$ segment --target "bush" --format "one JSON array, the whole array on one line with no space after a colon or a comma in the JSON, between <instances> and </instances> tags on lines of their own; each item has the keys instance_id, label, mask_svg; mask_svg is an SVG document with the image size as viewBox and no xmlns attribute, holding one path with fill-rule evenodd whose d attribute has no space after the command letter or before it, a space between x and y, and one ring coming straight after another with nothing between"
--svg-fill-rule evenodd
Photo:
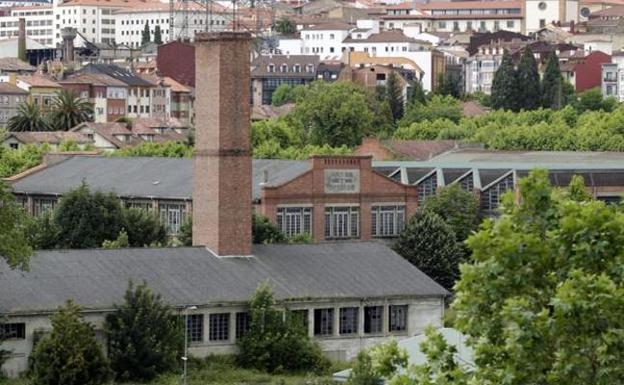
<instances>
[{"instance_id":1,"label":"bush","mask_svg":"<svg viewBox=\"0 0 624 385\"><path fill-rule=\"evenodd\" d=\"M36 346L32 354L33 363L32 370L33 380L36 385L94 385L106 383L110 375L109 364L99 344L96 340L93 326L81 319L80 308L71 302L67 302L65 306L60 308L56 314L51 317L52 329L51 333L43 337Z\"/></svg>"},{"instance_id":2,"label":"bush","mask_svg":"<svg viewBox=\"0 0 624 385\"><path fill-rule=\"evenodd\" d=\"M432 122L438 119L447 119L455 123L459 122L462 116L462 109L459 101L451 96L433 95L425 104L419 103L411 103L408 107L403 118L399 123L399 127L408 126L413 123L425 121L427 120Z\"/></svg>"},{"instance_id":3,"label":"bush","mask_svg":"<svg viewBox=\"0 0 624 385\"><path fill-rule=\"evenodd\" d=\"M272 223L269 220L269 219L262 215L254 213L252 217L252 235L253 243L260 244L282 243L286 241L286 239L282 232Z\"/></svg>"},{"instance_id":4,"label":"bush","mask_svg":"<svg viewBox=\"0 0 624 385\"><path fill-rule=\"evenodd\" d=\"M123 220L123 225L127 233L128 245L132 247L144 247L152 245L164 245L167 240L167 233L166 228L157 214L136 208L125 208L122 210Z\"/></svg>"},{"instance_id":5,"label":"bush","mask_svg":"<svg viewBox=\"0 0 624 385\"><path fill-rule=\"evenodd\" d=\"M426 199L421 209L438 215L450 226L454 233L458 242L463 242L477 227L480 221L479 210L479 205L475 196L472 192L466 191L457 184L453 184L439 189L436 194Z\"/></svg>"},{"instance_id":6,"label":"bush","mask_svg":"<svg viewBox=\"0 0 624 385\"><path fill-rule=\"evenodd\" d=\"M116 307L116 311L108 316L106 320L106 329L109 345L109 354L111 365L117 379L125 381L148 381L155 378L158 374L173 370L178 366L179 358L183 352L184 339L180 322L171 312L159 295L152 294L145 283L136 287L130 282L124 297L124 304Z\"/></svg>"},{"instance_id":7,"label":"bush","mask_svg":"<svg viewBox=\"0 0 624 385\"><path fill-rule=\"evenodd\" d=\"M271 372L316 371L322 371L330 364L324 356L318 344L310 339L307 329L301 319L287 310L285 317L282 311L278 309L271 290L267 284L258 287L251 299L249 304L250 312L250 329L238 341L240 352L238 359L241 365Z\"/></svg>"}]
</instances>

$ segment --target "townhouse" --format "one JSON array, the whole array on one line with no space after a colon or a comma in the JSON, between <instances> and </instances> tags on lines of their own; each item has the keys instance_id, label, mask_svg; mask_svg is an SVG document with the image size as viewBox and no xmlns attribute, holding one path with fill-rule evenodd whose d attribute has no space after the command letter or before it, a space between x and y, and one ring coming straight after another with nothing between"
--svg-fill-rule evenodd
<instances>
[{"instance_id":1,"label":"townhouse","mask_svg":"<svg viewBox=\"0 0 624 385\"><path fill-rule=\"evenodd\" d=\"M128 91L128 87L126 83L119 81L108 75L95 73L82 73L59 81L60 85L69 90L93 103L94 109L94 121L98 123L109 122L115 121L120 118L126 115L126 107Z\"/></svg>"},{"instance_id":2,"label":"townhouse","mask_svg":"<svg viewBox=\"0 0 624 385\"><path fill-rule=\"evenodd\" d=\"M308 84L316 79L319 58L315 55L260 55L252 62L251 77L252 101L253 105L266 105L271 104L274 91L282 84L286 84L291 86L304 85Z\"/></svg>"},{"instance_id":3,"label":"townhouse","mask_svg":"<svg viewBox=\"0 0 624 385\"><path fill-rule=\"evenodd\" d=\"M56 95L63 87L58 83L40 75L20 75L15 78L15 82L16 86L28 92L27 101L32 103L37 106L43 111L45 111L51 108L52 102Z\"/></svg>"},{"instance_id":4,"label":"townhouse","mask_svg":"<svg viewBox=\"0 0 624 385\"><path fill-rule=\"evenodd\" d=\"M28 92L10 83L4 82L0 82L0 127L5 127L10 119L17 114L19 104L25 102L28 96Z\"/></svg>"}]
</instances>

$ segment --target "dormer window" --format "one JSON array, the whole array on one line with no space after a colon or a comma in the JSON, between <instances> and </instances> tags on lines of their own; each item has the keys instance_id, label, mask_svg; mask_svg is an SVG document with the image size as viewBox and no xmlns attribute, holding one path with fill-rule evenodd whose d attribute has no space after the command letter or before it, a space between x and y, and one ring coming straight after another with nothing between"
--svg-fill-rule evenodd
<instances>
[{"instance_id":1,"label":"dormer window","mask_svg":"<svg viewBox=\"0 0 624 385\"><path fill-rule=\"evenodd\" d=\"M280 68L280 71L284 73L288 72L288 65L286 64L282 64Z\"/></svg>"},{"instance_id":2,"label":"dormer window","mask_svg":"<svg viewBox=\"0 0 624 385\"><path fill-rule=\"evenodd\" d=\"M314 65L312 64L308 64L306 67L306 72L309 73L313 73L314 71Z\"/></svg>"},{"instance_id":3,"label":"dormer window","mask_svg":"<svg viewBox=\"0 0 624 385\"><path fill-rule=\"evenodd\" d=\"M302 72L301 71L301 66L299 64L295 64L293 67L293 72L298 73Z\"/></svg>"},{"instance_id":4,"label":"dormer window","mask_svg":"<svg viewBox=\"0 0 624 385\"><path fill-rule=\"evenodd\" d=\"M272 73L276 72L275 71L275 65L271 63L267 67L267 72Z\"/></svg>"}]
</instances>

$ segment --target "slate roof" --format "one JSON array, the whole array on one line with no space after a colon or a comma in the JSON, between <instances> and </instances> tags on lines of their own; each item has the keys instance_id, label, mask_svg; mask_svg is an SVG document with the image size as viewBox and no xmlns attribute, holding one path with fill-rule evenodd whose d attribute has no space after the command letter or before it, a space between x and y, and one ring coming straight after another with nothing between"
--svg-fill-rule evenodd
<instances>
[{"instance_id":1,"label":"slate roof","mask_svg":"<svg viewBox=\"0 0 624 385\"><path fill-rule=\"evenodd\" d=\"M61 195L78 186L84 181L94 190L111 191L124 198L141 197L151 197L163 199L190 200L192 196L192 159L187 158L82 156L71 158L43 169L11 183L13 192L27 194L38 194ZM265 169L268 173L268 185L280 185L309 170L311 165L307 161L269 160L253 160L253 198L259 200Z\"/></svg>"},{"instance_id":2,"label":"slate roof","mask_svg":"<svg viewBox=\"0 0 624 385\"><path fill-rule=\"evenodd\" d=\"M252 63L251 78L266 77L284 77L307 78L313 79L316 78L316 71L319 61L319 57L316 55L259 55ZM306 66L310 64L314 65L314 72L307 72ZM268 72L268 64L273 64L276 72ZM283 64L287 64L288 68L288 72L281 72L281 67ZM300 72L294 72L294 65L300 65Z\"/></svg>"},{"instance_id":3,"label":"slate roof","mask_svg":"<svg viewBox=\"0 0 624 385\"><path fill-rule=\"evenodd\" d=\"M36 68L28 63L17 58L7 57L3 58L0 58L0 71L5 72L35 72Z\"/></svg>"},{"instance_id":4,"label":"slate roof","mask_svg":"<svg viewBox=\"0 0 624 385\"><path fill-rule=\"evenodd\" d=\"M268 281L273 287L277 300L298 300L339 298L352 299L391 297L440 297L449 294L443 288L385 245L375 242L337 242L333 243L289 245L253 245L253 257L229 257L219 258L203 247L67 250L39 251L32 257L28 271L11 270L4 261L0 261L0 292L8 294L0 296L0 313L10 314L53 311L70 298L87 310L107 310L122 302L129 279L135 282L145 282L171 306L204 305L247 301L259 284Z\"/></svg>"},{"instance_id":5,"label":"slate roof","mask_svg":"<svg viewBox=\"0 0 624 385\"><path fill-rule=\"evenodd\" d=\"M138 75L134 74L128 70L115 65L101 64L89 64L81 70L81 73L98 73L107 75L130 86L151 87L155 86L152 82L145 79Z\"/></svg>"}]
</instances>

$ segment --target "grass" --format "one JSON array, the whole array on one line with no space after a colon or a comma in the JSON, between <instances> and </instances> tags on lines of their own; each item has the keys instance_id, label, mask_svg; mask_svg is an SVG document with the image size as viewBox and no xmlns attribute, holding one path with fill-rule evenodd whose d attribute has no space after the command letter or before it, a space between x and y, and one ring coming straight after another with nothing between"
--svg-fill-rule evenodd
<instances>
[{"instance_id":1,"label":"grass","mask_svg":"<svg viewBox=\"0 0 624 385\"><path fill-rule=\"evenodd\" d=\"M284 374L270 374L257 370L240 368L235 365L233 357L221 356L215 356L204 359L196 359L189 361L188 385L333 385L331 378L332 373L349 367L348 363L336 363L324 373L320 374L308 373ZM164 375L144 385L182 385L182 380L181 372ZM32 384L27 378L0 380L0 385L30 385ZM121 385L136 385L130 383L118 384Z\"/></svg>"}]
</instances>

